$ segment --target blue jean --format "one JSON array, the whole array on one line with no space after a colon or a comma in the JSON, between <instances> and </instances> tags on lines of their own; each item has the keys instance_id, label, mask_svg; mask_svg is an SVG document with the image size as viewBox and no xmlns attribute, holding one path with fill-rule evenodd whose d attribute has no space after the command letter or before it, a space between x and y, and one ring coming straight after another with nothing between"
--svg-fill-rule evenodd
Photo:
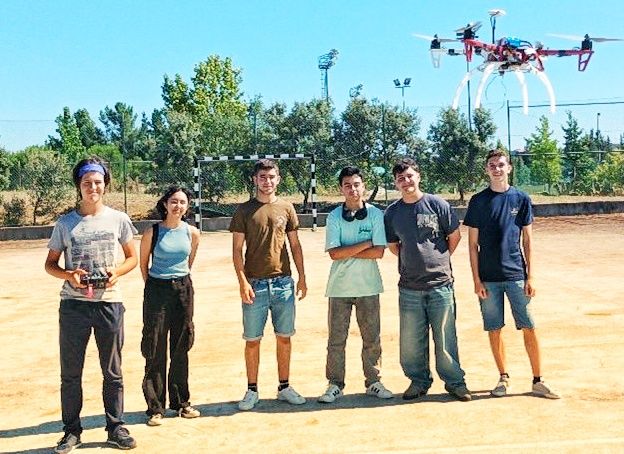
<instances>
[{"instance_id":1,"label":"blue jean","mask_svg":"<svg viewBox=\"0 0 624 454\"><path fill-rule=\"evenodd\" d=\"M295 334L294 324L295 320L295 292L294 281L291 276L280 276L275 278L257 279L250 279L250 283L256 296L251 304L242 303L243 319L243 338L247 341L259 340L263 337L264 329L270 311L275 334L282 337L289 337Z\"/></svg>"},{"instance_id":2,"label":"blue jean","mask_svg":"<svg viewBox=\"0 0 624 454\"><path fill-rule=\"evenodd\" d=\"M417 387L426 392L430 387L433 381L429 363L429 328L431 327L435 346L436 370L439 376L445 383L445 388L450 391L465 385L464 372L460 367L455 323L456 319L456 306L452 283L427 290L419 291L399 287L400 331L400 362L405 374Z\"/></svg>"},{"instance_id":3,"label":"blue jean","mask_svg":"<svg viewBox=\"0 0 624 454\"><path fill-rule=\"evenodd\" d=\"M123 424L123 383L121 365L121 353L124 340L123 317L125 310L121 303L110 303L98 301L69 300L61 300L59 312L59 328L61 375L61 397L62 417L65 433L81 434L82 430L80 415L83 403L82 378L86 348L93 330L94 333L103 377L102 394L106 419L106 430L112 433L118 426Z\"/></svg>"},{"instance_id":4,"label":"blue jean","mask_svg":"<svg viewBox=\"0 0 624 454\"><path fill-rule=\"evenodd\" d=\"M529 309L531 298L526 295L524 290L525 282L524 280L517 281L489 282L482 282L487 291L487 297L479 300L484 324L484 331L493 331L501 329L505 325L504 318L504 295L506 294L509 301L512 313L515 323L517 329L531 329L536 328Z\"/></svg>"}]
</instances>

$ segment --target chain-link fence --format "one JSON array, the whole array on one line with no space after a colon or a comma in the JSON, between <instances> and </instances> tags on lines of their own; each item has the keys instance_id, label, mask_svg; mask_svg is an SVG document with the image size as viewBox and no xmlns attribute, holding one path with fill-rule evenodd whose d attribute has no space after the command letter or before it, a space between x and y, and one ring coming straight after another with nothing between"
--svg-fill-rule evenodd
<instances>
[{"instance_id":1,"label":"chain-link fence","mask_svg":"<svg viewBox=\"0 0 624 454\"><path fill-rule=\"evenodd\" d=\"M558 164L549 163L548 158L526 154L512 156L513 170L512 183L532 195L536 203L624 199L624 152L617 150L609 152L592 152L577 156L559 156ZM72 166L52 155L43 155L33 161L12 166L6 174L0 176L0 225L10 226L52 223L61 214L75 207L78 198L71 179ZM107 205L126 212L134 219L154 219L156 201L166 187L174 183L193 188L192 167L160 166L151 161L108 162L113 180L106 196ZM222 162L202 169L202 211L205 216L230 216L237 204L248 199L254 193L250 174L253 163L247 162L230 163ZM457 207L466 204L472 194L486 186L487 182L482 164L475 165L474 175L468 178L454 170L453 162L442 168L422 166L422 187L425 191L439 194ZM280 162L282 181L279 188L279 195L294 203L299 212L309 212L311 205L309 162ZM317 161L317 205L319 212L327 211L342 201L331 162ZM369 197L376 203L383 206L401 197L394 187L392 176L380 167L374 167L365 178Z\"/></svg>"}]
</instances>

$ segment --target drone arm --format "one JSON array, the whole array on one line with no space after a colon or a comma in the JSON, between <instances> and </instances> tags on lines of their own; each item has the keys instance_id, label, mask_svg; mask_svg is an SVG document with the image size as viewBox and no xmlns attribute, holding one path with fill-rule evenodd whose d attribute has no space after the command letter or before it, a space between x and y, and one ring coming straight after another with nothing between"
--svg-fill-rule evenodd
<instances>
[{"instance_id":1,"label":"drone arm","mask_svg":"<svg viewBox=\"0 0 624 454\"><path fill-rule=\"evenodd\" d=\"M594 52L593 50L583 49L563 49L559 50L551 49L541 49L538 55L563 57L568 56L578 56L578 70L583 71L585 70Z\"/></svg>"},{"instance_id":2,"label":"drone arm","mask_svg":"<svg viewBox=\"0 0 624 454\"><path fill-rule=\"evenodd\" d=\"M466 57L466 61L468 62L472 62L473 47L468 41L467 39L465 42L464 40L464 53Z\"/></svg>"},{"instance_id":3,"label":"drone arm","mask_svg":"<svg viewBox=\"0 0 624 454\"><path fill-rule=\"evenodd\" d=\"M538 53L535 57L535 66L536 70L540 71L544 71L544 68L542 59L540 55Z\"/></svg>"}]
</instances>

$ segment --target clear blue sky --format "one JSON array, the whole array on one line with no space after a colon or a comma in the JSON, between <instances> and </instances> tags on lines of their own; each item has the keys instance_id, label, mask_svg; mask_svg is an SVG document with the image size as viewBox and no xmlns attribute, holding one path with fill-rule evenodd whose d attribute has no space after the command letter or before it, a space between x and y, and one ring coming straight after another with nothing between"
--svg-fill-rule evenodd
<instances>
[{"instance_id":1,"label":"clear blue sky","mask_svg":"<svg viewBox=\"0 0 624 454\"><path fill-rule=\"evenodd\" d=\"M188 81L194 66L212 53L230 57L242 71L245 99L261 95L265 103L305 101L321 95L321 74L317 67L317 57L335 47L341 53L329 76L330 93L338 113L347 105L349 88L362 83L364 96L401 105L401 91L393 87L392 79L412 77L412 87L405 90L406 105L417 108L423 120L423 135L441 107L449 106L466 67L461 57L447 58L440 69L431 68L427 42L413 37L412 32L452 37L454 29L476 19L484 22L480 37L487 41L491 35L487 10L502 7L508 14L497 21L497 36L514 36L531 41L539 40L552 48L572 47L579 44L550 37L546 33L624 37L624 8L620 0L606 0L598 2L557 1L527 2L469 0L390 2L368 0L352 1L221 0L49 1L3 0L0 4L0 88L0 145L13 151L32 144L41 144L56 130L54 120L66 105L73 111L85 107L96 121L100 110L119 101L132 105L138 114L162 107L161 90L163 75L181 74ZM576 58L549 59L546 68L559 102L624 101L624 42L595 44L597 51L585 72L576 72ZM519 86L512 74L492 79L484 96L484 105L494 111L501 139L506 143L507 129L505 101L521 102ZM584 129L595 128L598 111L601 131L617 142L624 131L624 104L613 106L594 106L571 109ZM531 110L527 118L516 108L511 115L512 148L522 146L522 137L533 131L537 118L548 110ZM532 76L527 76L530 103L548 102L544 87ZM565 107L549 119L557 135L564 120ZM475 92L478 78L472 83Z\"/></svg>"}]
</instances>

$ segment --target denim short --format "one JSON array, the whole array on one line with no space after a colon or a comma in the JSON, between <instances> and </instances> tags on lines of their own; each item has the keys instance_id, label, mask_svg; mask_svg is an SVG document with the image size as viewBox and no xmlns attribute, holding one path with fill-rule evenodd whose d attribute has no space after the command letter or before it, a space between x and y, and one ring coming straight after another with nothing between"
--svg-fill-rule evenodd
<instances>
[{"instance_id":1,"label":"denim short","mask_svg":"<svg viewBox=\"0 0 624 454\"><path fill-rule=\"evenodd\" d=\"M263 336L269 310L275 334L282 337L291 337L295 332L294 324L295 318L295 290L294 281L291 276L280 276L280 277L260 279L249 279L255 295L253 304L242 303L243 317L243 338L248 341L260 340Z\"/></svg>"},{"instance_id":2,"label":"denim short","mask_svg":"<svg viewBox=\"0 0 624 454\"><path fill-rule=\"evenodd\" d=\"M524 289L525 281L520 279L519 281L489 282L483 282L488 296L484 299L480 299L480 303L484 326L484 331L494 331L500 329L505 325L504 320L504 295L506 294L510 304L512 313L515 323L517 329L532 329L536 327L531 316L529 307L531 298L525 295Z\"/></svg>"}]
</instances>

